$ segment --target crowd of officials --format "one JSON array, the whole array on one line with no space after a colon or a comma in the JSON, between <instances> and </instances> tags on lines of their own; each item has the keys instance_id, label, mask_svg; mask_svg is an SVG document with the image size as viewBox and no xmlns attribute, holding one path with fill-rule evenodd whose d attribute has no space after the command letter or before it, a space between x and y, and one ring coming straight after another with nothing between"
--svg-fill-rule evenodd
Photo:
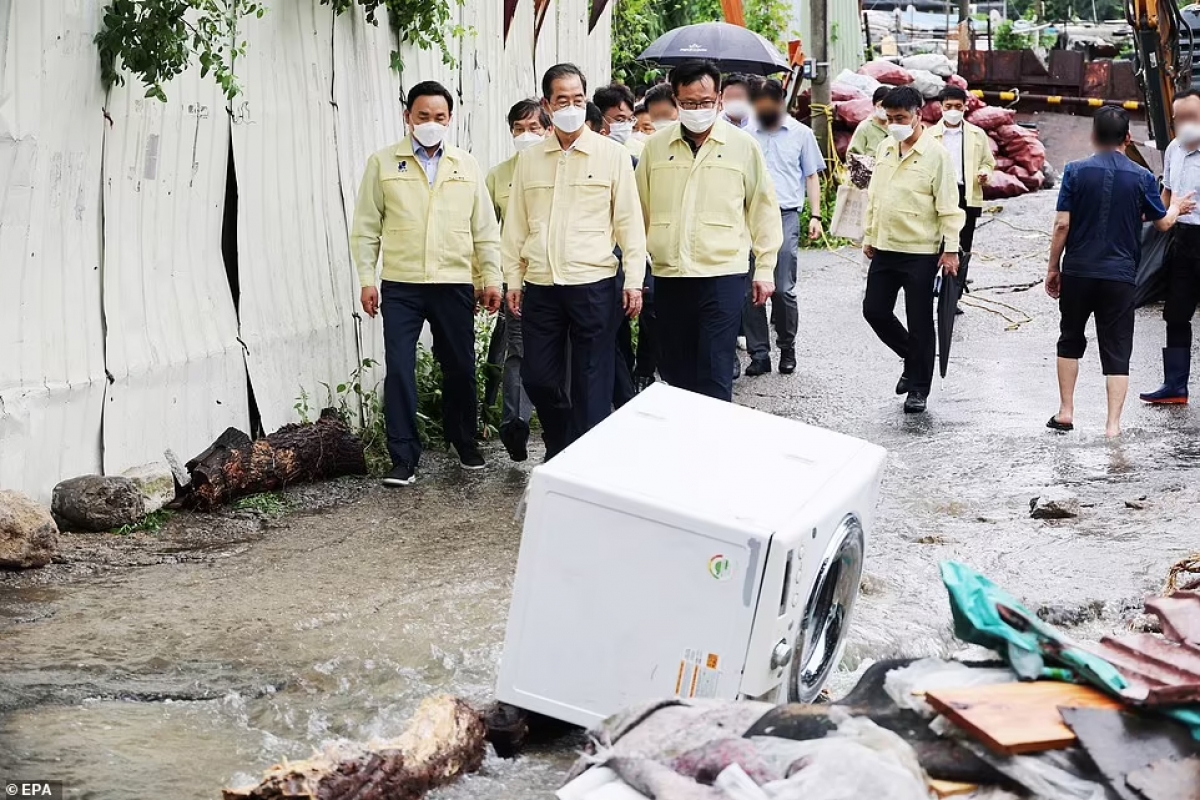
<instances>
[{"instance_id":1,"label":"crowd of officials","mask_svg":"<svg viewBox=\"0 0 1200 800\"><path fill-rule=\"evenodd\" d=\"M369 158L350 236L366 314L383 313L386 369L384 403L392 470L383 483L395 487L413 483L422 450L417 427L416 350L425 323L443 373L444 432L465 469L485 466L475 442L478 423L474 316L479 307L500 315L487 355L502 371L501 440L513 460L526 459L532 412L537 411L549 460L657 377L671 385L729 402L740 370L736 339L744 334L750 358L747 377L773 370L770 326L775 328L779 372L795 372L797 256L802 235L817 240L823 232L820 175L826 166L811 130L788 114L786 92L779 81L723 75L712 62L696 61L673 68L669 82L651 87L640 98L618 83L589 92L585 75L571 63L554 66L542 77L542 98L519 101L506 116L515 154L486 173L469 153L445 142L455 108L452 94L437 82L418 83L408 93L405 117L411 135ZM924 98L909 86L877 91L875 115L858 126L849 151L874 156L863 244L869 267L862 314L880 340L905 362L896 389L907 413L924 413L932 383L936 344L931 293L937 275L964 284L985 185L995 165L985 132L965 120L967 93L948 86L940 98L944 117L934 126L921 121ZM1120 109L1102 109L1095 116L1096 157L1069 165L1063 176L1047 288L1063 310L1058 366L1062 403L1049 428L1071 430L1073 392L1087 319L1095 314L1103 368L1109 379L1109 434L1118 432L1132 342L1132 276L1140 244L1129 238L1145 217L1164 229L1195 217L1191 190L1200 186L1200 160L1189 160L1200 146L1200 94L1186 94L1177 102L1176 117L1195 116L1167 156L1167 196L1158 198L1151 176L1124 156L1129 119ZM1181 301L1169 304L1165 386L1142 398L1154 403L1186 400L1191 318L1200 290L1190 262L1170 275ZM901 289L905 294L906 324L893 313ZM636 348L629 321L641 318ZM810 222L800 230L806 203Z\"/></svg>"}]
</instances>

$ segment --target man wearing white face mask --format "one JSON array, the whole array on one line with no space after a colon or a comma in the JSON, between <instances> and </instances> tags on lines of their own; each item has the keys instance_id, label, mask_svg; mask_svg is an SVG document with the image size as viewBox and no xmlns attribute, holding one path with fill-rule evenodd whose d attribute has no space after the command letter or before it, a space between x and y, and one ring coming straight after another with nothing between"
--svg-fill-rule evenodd
<instances>
[{"instance_id":1,"label":"man wearing white face mask","mask_svg":"<svg viewBox=\"0 0 1200 800\"><path fill-rule=\"evenodd\" d=\"M1183 404L1188 402L1192 341L1191 321L1200 300L1200 211L1194 210L1179 217L1166 259L1168 286L1163 315L1166 326L1166 346L1163 350L1164 383L1158 390L1141 394L1139 399L1152 404ZM1169 145L1164 154L1162 201L1169 207L1174 199L1193 193L1200 197L1200 91L1192 89L1177 94L1173 102L1173 119L1176 137Z\"/></svg>"},{"instance_id":2,"label":"man wearing white face mask","mask_svg":"<svg viewBox=\"0 0 1200 800\"><path fill-rule=\"evenodd\" d=\"M648 90L643 101L651 123L656 132L669 127L679 120L678 109L671 84L656 84Z\"/></svg>"},{"instance_id":3,"label":"man wearing white face mask","mask_svg":"<svg viewBox=\"0 0 1200 800\"><path fill-rule=\"evenodd\" d=\"M721 97L722 105L722 119L741 130L749 130L753 121L753 107L751 101L752 88L751 79L746 76L735 74L726 77L723 82Z\"/></svg>"},{"instance_id":4,"label":"man wearing white face mask","mask_svg":"<svg viewBox=\"0 0 1200 800\"><path fill-rule=\"evenodd\" d=\"M481 168L469 153L444 142L452 119L453 97L441 84L431 81L416 84L408 94L405 119L412 136L371 156L362 181L350 237L353 259L360 279L362 308L371 318L383 310L386 372L384 398L389 450L394 467L382 482L390 487L412 484L422 450L417 425L416 349L419 335L426 320L432 328L435 354L443 369L443 418L445 434L466 469L482 469L486 464L475 443L477 428L477 397L474 345L474 315L478 301L493 313L499 308L501 280L499 257L500 230ZM376 287L376 269L382 253L382 291Z\"/></svg>"},{"instance_id":5,"label":"man wearing white face mask","mask_svg":"<svg viewBox=\"0 0 1200 800\"><path fill-rule=\"evenodd\" d=\"M905 413L924 413L932 384L936 344L932 296L934 281L939 269L951 276L958 274L958 239L965 215L959 206L955 169L949 154L934 137L927 135L919 114L925 102L919 91L907 86L892 89L882 101L888 115L890 139L879 146L868 192L868 206L863 252L871 261L862 313L881 341L906 362L895 392L908 395L904 404ZM895 317L894 308L900 290L905 292L907 328Z\"/></svg>"},{"instance_id":6,"label":"man wearing white face mask","mask_svg":"<svg viewBox=\"0 0 1200 800\"><path fill-rule=\"evenodd\" d=\"M965 287L976 225L982 211L983 189L995 167L995 161L987 133L977 126L965 121L964 116L968 97L966 91L956 86L947 86L940 94L943 115L941 121L930 128L929 134L939 140L950 155L955 169L961 207L965 214L965 221L959 239L959 250L963 257L958 276L959 284Z\"/></svg>"},{"instance_id":7,"label":"man wearing white face mask","mask_svg":"<svg viewBox=\"0 0 1200 800\"><path fill-rule=\"evenodd\" d=\"M636 120L634 109L635 99L632 91L626 86L615 83L596 90L593 100L603 116L606 135L614 141L625 146L635 158L641 155L644 139L633 137Z\"/></svg>"},{"instance_id":8,"label":"man wearing white face mask","mask_svg":"<svg viewBox=\"0 0 1200 800\"><path fill-rule=\"evenodd\" d=\"M503 234L502 259L511 311L521 318L524 337L523 383L542 424L548 460L607 417L612 407L618 307L633 319L640 313L646 259L645 238L629 150L585 126L587 101L585 77L575 65L562 63L549 69L542 80L543 105L551 114L554 133L521 155L516 168L509 210ZM616 285L619 263L614 251L619 246L626 259L624 287ZM599 127L604 122L596 108Z\"/></svg>"},{"instance_id":9,"label":"man wearing white face mask","mask_svg":"<svg viewBox=\"0 0 1200 800\"><path fill-rule=\"evenodd\" d=\"M695 61L680 65L671 72L671 82L679 108L680 123L657 133L648 142L637 169L638 187L647 228L654 280L659 340L659 373L667 384L731 402L737 336L741 320L750 254L755 256L752 289L753 303L762 307L774 290L774 272L783 239L783 227L775 191L762 150L752 136L719 119L720 72L711 61Z\"/></svg>"},{"instance_id":10,"label":"man wearing white face mask","mask_svg":"<svg viewBox=\"0 0 1200 800\"><path fill-rule=\"evenodd\" d=\"M888 138L887 119L887 114L882 105L882 101L892 87L888 86L880 86L875 91L872 98L874 106L872 116L859 123L852 137L848 150L849 154L865 155L874 157L879 145Z\"/></svg>"},{"instance_id":11,"label":"man wearing white face mask","mask_svg":"<svg viewBox=\"0 0 1200 800\"><path fill-rule=\"evenodd\" d=\"M520 319L509 312L504 303L501 323L495 327L489 350L488 362L498 366L502 362L501 380L503 385L502 408L499 436L511 459L515 461L526 461L532 407L521 381L521 365L523 357L523 339ZM538 100L528 99L517 102L510 110L507 119L516 154L489 171L486 184L502 226L506 215L516 163L521 152L544 140L552 125L549 116ZM485 407L491 408L495 399L494 379L489 379L489 392L485 392Z\"/></svg>"}]
</instances>

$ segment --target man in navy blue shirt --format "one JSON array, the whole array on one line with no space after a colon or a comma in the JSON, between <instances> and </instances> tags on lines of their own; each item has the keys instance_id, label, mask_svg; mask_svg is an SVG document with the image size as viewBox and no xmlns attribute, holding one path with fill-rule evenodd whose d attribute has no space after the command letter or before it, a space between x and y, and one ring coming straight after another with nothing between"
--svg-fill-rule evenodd
<instances>
[{"instance_id":1,"label":"man in navy blue shirt","mask_svg":"<svg viewBox=\"0 0 1200 800\"><path fill-rule=\"evenodd\" d=\"M1172 228L1179 216L1196 207L1191 195L1175 198L1169 210L1164 207L1153 175L1124 155L1129 138L1129 116L1123 109L1104 106L1093 115L1093 157L1069 163L1062 176L1046 283L1046 293L1060 301L1061 333L1057 346L1057 370L1061 407L1046 426L1057 431L1073 431L1074 395L1080 360L1086 348L1085 326L1094 313L1102 370L1106 377L1108 409L1106 431L1109 437L1119 436L1121 415L1128 388L1129 362L1133 345L1135 277L1140 255L1142 219L1152 221L1160 231Z\"/></svg>"}]
</instances>

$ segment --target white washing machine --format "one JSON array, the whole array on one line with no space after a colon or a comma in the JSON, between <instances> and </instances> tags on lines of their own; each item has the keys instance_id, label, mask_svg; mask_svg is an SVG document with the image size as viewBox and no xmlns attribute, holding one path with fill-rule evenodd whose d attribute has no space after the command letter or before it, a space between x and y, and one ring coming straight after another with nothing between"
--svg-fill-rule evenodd
<instances>
[{"instance_id":1,"label":"white washing machine","mask_svg":"<svg viewBox=\"0 0 1200 800\"><path fill-rule=\"evenodd\" d=\"M866 537L871 528L885 457L882 447L851 437L656 383L533 474L527 492L523 533L497 691L500 702L587 727L628 706L664 696L811 702L838 663L860 583Z\"/></svg>"}]
</instances>

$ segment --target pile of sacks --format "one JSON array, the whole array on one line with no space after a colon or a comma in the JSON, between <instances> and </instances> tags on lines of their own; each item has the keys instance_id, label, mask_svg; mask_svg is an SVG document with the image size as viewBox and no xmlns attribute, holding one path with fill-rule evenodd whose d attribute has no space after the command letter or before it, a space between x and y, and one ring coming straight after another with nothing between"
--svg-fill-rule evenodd
<instances>
[{"instance_id":1,"label":"pile of sacks","mask_svg":"<svg viewBox=\"0 0 1200 800\"><path fill-rule=\"evenodd\" d=\"M868 62L856 74L846 70L835 77L831 90L835 113L834 133L837 152L844 158L855 128L873 114L872 94L880 85L899 86L912 85L927 99L921 116L926 123L933 124L941 120L942 110L937 98L945 86L952 85L966 90L969 84L955 72L954 65L946 56L938 54L919 54L902 59L899 63L884 58ZM973 95L969 95L966 119L988 132L993 153L996 158L996 168L984 190L986 199L1013 197L1042 188L1046 184L1045 167L1045 149L1035 130L1016 125L1013 110L988 105Z\"/></svg>"}]
</instances>

